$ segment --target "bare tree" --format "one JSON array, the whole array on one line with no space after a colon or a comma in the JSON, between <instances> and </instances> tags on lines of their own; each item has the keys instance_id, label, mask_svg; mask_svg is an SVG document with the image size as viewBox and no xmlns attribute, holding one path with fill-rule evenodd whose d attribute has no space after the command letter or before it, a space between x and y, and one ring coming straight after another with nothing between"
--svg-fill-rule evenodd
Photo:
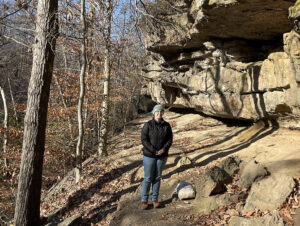
<instances>
[{"instance_id":1,"label":"bare tree","mask_svg":"<svg viewBox=\"0 0 300 226\"><path fill-rule=\"evenodd\" d=\"M106 15L105 13L104 38L105 44L104 65L104 88L103 93L102 114L100 130L100 139L98 147L98 153L99 157L105 156L109 155L107 153L107 144L108 126L109 104L109 88L111 69L110 61L111 43L111 30L112 8L112 0L106 0L105 3L105 9Z\"/></svg>"},{"instance_id":2,"label":"bare tree","mask_svg":"<svg viewBox=\"0 0 300 226\"><path fill-rule=\"evenodd\" d=\"M85 87L85 82L86 58L86 45L85 47L86 33L85 12L85 0L81 0L81 16L80 16L82 24L82 37L83 35L81 42L81 62L80 83L80 91L78 105L78 128L79 132L77 145L76 148L76 165L75 172L76 184L80 179L80 178L82 167L82 157L83 137L84 133L83 122L82 109L84 101Z\"/></svg>"},{"instance_id":3,"label":"bare tree","mask_svg":"<svg viewBox=\"0 0 300 226\"><path fill-rule=\"evenodd\" d=\"M69 108L68 107L66 103L66 101L64 97L64 93L63 92L60 84L59 83L57 76L55 74L53 75L55 83L58 89L59 93L61 97L62 102L65 109ZM72 140L74 139L73 132L72 120L70 116L68 114L67 119L68 117L68 123L70 134L70 136Z\"/></svg>"},{"instance_id":4,"label":"bare tree","mask_svg":"<svg viewBox=\"0 0 300 226\"><path fill-rule=\"evenodd\" d=\"M5 93L2 87L0 85L0 91L3 103L4 111L4 116L3 125L5 130L6 130L4 134L3 141L3 146L2 150L5 154L6 152L7 143L8 137L7 133L8 125L8 109L6 100ZM8 162L7 164L7 160L8 159L4 158L4 164L7 168Z\"/></svg>"},{"instance_id":5,"label":"bare tree","mask_svg":"<svg viewBox=\"0 0 300 226\"><path fill-rule=\"evenodd\" d=\"M34 42L33 62L28 91L27 109L24 122L24 131L21 166L20 170L14 220L16 226L23 225L41 225L40 218L40 204L42 177L42 173L45 144L45 135L50 88L53 70L54 54L58 30L57 17L58 0L38 0L35 41Z\"/></svg>"}]
</instances>

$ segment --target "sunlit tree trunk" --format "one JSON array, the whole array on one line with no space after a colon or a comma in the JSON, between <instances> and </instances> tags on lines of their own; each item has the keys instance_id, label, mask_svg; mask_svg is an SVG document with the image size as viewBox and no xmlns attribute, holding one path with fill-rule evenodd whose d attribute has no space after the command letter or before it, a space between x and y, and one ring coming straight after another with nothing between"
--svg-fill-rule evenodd
<instances>
[{"instance_id":1,"label":"sunlit tree trunk","mask_svg":"<svg viewBox=\"0 0 300 226\"><path fill-rule=\"evenodd\" d=\"M84 110L83 123L83 129L85 132L86 126L87 128L88 114L89 113L88 110L89 100L87 96L85 94L84 102L84 106L85 106ZM90 72L89 74L90 68L90 64L91 63L87 62L87 55L86 57L86 63L87 63L86 65L88 73L86 75L86 80L88 80L89 76ZM85 152L85 143L83 138L82 151L82 155L83 157L86 153ZM85 87L88 93L89 89L89 88L88 84L85 84ZM85 44L88 45L88 43Z\"/></svg>"},{"instance_id":2,"label":"sunlit tree trunk","mask_svg":"<svg viewBox=\"0 0 300 226\"><path fill-rule=\"evenodd\" d=\"M132 88L131 93L130 91L130 96L125 109L125 113L123 119L123 130L125 131L127 120L127 119L129 116L130 109L132 105L132 101L135 91L136 93L136 87L138 86L134 85Z\"/></svg>"},{"instance_id":3,"label":"sunlit tree trunk","mask_svg":"<svg viewBox=\"0 0 300 226\"><path fill-rule=\"evenodd\" d=\"M89 48L92 49L90 45L94 38L93 25L91 24L87 27L86 28L86 36L88 36L86 39L86 61L87 73L86 80L88 81L88 79L90 76L92 69L92 63L93 57L91 53L92 50L90 50L90 56L88 59L88 51L87 51ZM84 124L83 128L85 129L86 127L88 115L88 107L89 101L88 97L89 96L85 97L85 101L84 106L85 106L84 117ZM95 13L95 9L93 5L92 5L90 1L88 1L88 4L90 4L89 11L89 15L88 19L93 21L97 18L94 17ZM88 93L89 91L89 87L88 83L86 85L86 89ZM92 31L88 30L91 29L92 29Z\"/></svg>"},{"instance_id":4,"label":"sunlit tree trunk","mask_svg":"<svg viewBox=\"0 0 300 226\"><path fill-rule=\"evenodd\" d=\"M33 60L31 76L29 84L27 107L24 123L24 131L22 151L22 157L18 185L18 190L16 202L14 221L16 226L24 226L41 225L40 218L40 204L42 177L43 160L45 145L45 135L50 86L52 77L55 47L58 30L57 17L58 0L38 0L36 27L36 34L34 42Z\"/></svg>"},{"instance_id":5,"label":"sunlit tree trunk","mask_svg":"<svg viewBox=\"0 0 300 226\"><path fill-rule=\"evenodd\" d=\"M14 116L16 123L18 122L18 118L17 113L15 102L12 90L10 81L10 77L8 75L8 82L10 93L12 103L14 112Z\"/></svg>"},{"instance_id":6,"label":"sunlit tree trunk","mask_svg":"<svg viewBox=\"0 0 300 226\"><path fill-rule=\"evenodd\" d=\"M84 101L85 89L85 81L86 59L86 48L85 44L86 34L85 13L85 0L81 0L81 13L82 31L81 52L81 62L80 83L80 90L78 106L78 132L79 132L77 145L76 148L76 165L75 172L76 184L80 179L82 167L82 156L83 138L84 134L83 121L82 110Z\"/></svg>"},{"instance_id":7,"label":"sunlit tree trunk","mask_svg":"<svg viewBox=\"0 0 300 226\"><path fill-rule=\"evenodd\" d=\"M4 112L4 116L3 125L5 130L6 130L3 137L3 146L2 150L5 154L6 152L6 150L8 138L7 132L8 126L8 109L6 100L5 93L2 87L0 87L0 91L3 103ZM8 163L6 158L4 158L4 164L7 168Z\"/></svg>"},{"instance_id":8,"label":"sunlit tree trunk","mask_svg":"<svg viewBox=\"0 0 300 226\"><path fill-rule=\"evenodd\" d=\"M105 3L105 19L104 24L105 22L104 33L105 46L104 61L104 88L103 95L102 114L100 130L100 140L98 148L98 153L99 157L106 156L107 156L107 144L108 126L109 104L109 85L111 68L110 63L111 41L110 36L111 32L111 28L112 6L112 0L107 0Z\"/></svg>"}]
</instances>

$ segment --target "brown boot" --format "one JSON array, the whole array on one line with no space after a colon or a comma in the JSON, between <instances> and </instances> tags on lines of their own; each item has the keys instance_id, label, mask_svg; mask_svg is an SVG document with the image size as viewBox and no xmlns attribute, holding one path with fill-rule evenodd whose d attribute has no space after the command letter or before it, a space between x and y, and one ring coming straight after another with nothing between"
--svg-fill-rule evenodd
<instances>
[{"instance_id":1,"label":"brown boot","mask_svg":"<svg viewBox=\"0 0 300 226\"><path fill-rule=\"evenodd\" d=\"M155 208L159 208L160 206L160 202L159 204L158 200L154 200L156 201L152 201L153 207Z\"/></svg>"},{"instance_id":2,"label":"brown boot","mask_svg":"<svg viewBox=\"0 0 300 226\"><path fill-rule=\"evenodd\" d=\"M146 202L141 202L141 208L142 210L146 210L148 206L148 203Z\"/></svg>"}]
</instances>

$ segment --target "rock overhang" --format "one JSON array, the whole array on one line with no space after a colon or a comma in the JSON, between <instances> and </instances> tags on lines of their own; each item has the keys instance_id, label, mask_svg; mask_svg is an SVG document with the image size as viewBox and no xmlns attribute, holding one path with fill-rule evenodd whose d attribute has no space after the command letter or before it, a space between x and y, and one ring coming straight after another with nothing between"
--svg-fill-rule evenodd
<instances>
[{"instance_id":1,"label":"rock overhang","mask_svg":"<svg viewBox=\"0 0 300 226\"><path fill-rule=\"evenodd\" d=\"M172 26L170 22L160 24L157 32L148 32L147 45L149 59L143 75L147 84L147 91L143 92L150 96L154 101L175 107L192 108L207 114L227 118L236 118L256 121L261 118L268 118L292 112L297 108L298 97L297 72L300 64L296 49L300 42L296 32L285 33L283 40L283 33L291 30L294 22L288 18L288 10L295 2L290 0L284 1L212 0L194 1L174 1L185 3L181 14L172 15L168 14L167 20L172 21Z\"/></svg>"},{"instance_id":2,"label":"rock overhang","mask_svg":"<svg viewBox=\"0 0 300 226\"><path fill-rule=\"evenodd\" d=\"M285 1L249 1L238 0L230 1L198 1L194 0L183 12L172 15L168 15L168 20L175 23L176 25L169 23L161 23L159 26L162 36L157 31L155 36L148 36L147 50L158 53L165 53L170 52L170 54L185 49L197 48L201 47L202 43L208 40L216 38L230 39L263 40L275 40L282 37L282 34L291 30L293 26L293 21L288 18L288 10L295 2L291 0Z\"/></svg>"}]
</instances>

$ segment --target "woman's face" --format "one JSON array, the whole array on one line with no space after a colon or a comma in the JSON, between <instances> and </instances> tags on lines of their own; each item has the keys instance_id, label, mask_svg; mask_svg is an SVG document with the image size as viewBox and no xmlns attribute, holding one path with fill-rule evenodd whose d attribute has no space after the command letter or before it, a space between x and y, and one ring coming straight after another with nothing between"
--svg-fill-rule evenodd
<instances>
[{"instance_id":1,"label":"woman's face","mask_svg":"<svg viewBox=\"0 0 300 226\"><path fill-rule=\"evenodd\" d=\"M156 111L154 114L155 121L156 120L158 121L162 119L163 111Z\"/></svg>"}]
</instances>

